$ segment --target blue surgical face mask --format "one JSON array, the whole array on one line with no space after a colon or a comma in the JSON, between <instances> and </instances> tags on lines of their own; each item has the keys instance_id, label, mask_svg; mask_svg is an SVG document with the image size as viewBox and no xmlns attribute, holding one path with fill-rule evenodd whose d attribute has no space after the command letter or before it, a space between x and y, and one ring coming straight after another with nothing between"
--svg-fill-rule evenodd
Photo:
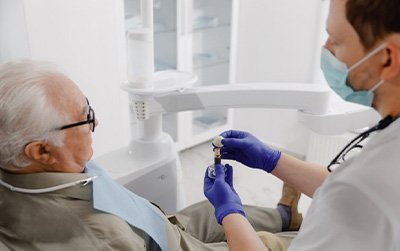
<instances>
[{"instance_id":1,"label":"blue surgical face mask","mask_svg":"<svg viewBox=\"0 0 400 251\"><path fill-rule=\"evenodd\" d=\"M381 79L371 90L365 91L354 91L351 86L347 82L349 72L354 69L385 48L386 42L369 53L355 64L349 68L342 62L335 57L329 50L322 46L321 57L321 68L329 86L342 98L347 101L364 105L371 107L374 96L374 91L385 82Z\"/></svg>"}]
</instances>

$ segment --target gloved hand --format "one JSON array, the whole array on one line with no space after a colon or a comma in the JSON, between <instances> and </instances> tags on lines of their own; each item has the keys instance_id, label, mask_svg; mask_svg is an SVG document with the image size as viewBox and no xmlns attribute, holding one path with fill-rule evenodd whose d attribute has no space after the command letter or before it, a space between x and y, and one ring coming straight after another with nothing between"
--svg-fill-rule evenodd
<instances>
[{"instance_id":1,"label":"gloved hand","mask_svg":"<svg viewBox=\"0 0 400 251\"><path fill-rule=\"evenodd\" d=\"M235 213L239 213L245 216L245 215L241 201L233 186L233 170L231 165L225 164L226 172L225 174L222 165L216 165L215 167L216 179L209 178L207 169L204 180L204 194L214 207L215 211L215 216L219 224L221 224L224 217L230 214Z\"/></svg>"},{"instance_id":2,"label":"gloved hand","mask_svg":"<svg viewBox=\"0 0 400 251\"><path fill-rule=\"evenodd\" d=\"M269 173L272 172L281 156L281 152L270 148L263 143L251 134L246 132L232 130L226 131L220 134L224 139L222 139L221 158L226 159L230 159L235 160L243 164L253 168L261 169Z\"/></svg>"}]
</instances>

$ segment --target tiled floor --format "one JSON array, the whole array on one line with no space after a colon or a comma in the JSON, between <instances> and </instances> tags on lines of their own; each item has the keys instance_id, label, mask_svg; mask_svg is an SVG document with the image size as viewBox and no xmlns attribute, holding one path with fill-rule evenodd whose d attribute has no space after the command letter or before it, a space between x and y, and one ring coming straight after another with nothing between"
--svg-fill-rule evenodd
<instances>
[{"instance_id":1,"label":"tiled floor","mask_svg":"<svg viewBox=\"0 0 400 251\"><path fill-rule=\"evenodd\" d=\"M279 200L281 195L282 181L267 173L259 170L251 169L236 162L232 161L225 161L234 167L234 185L235 189L240 196L243 203L248 204L271 207L274 207ZM183 180L186 197L186 201L187 205L206 199L203 193L203 179L206 167L212 163L213 159L213 154L210 141L184 151L179 154L183 171ZM299 208L301 212L305 213L311 200L303 194L299 204Z\"/></svg>"}]
</instances>

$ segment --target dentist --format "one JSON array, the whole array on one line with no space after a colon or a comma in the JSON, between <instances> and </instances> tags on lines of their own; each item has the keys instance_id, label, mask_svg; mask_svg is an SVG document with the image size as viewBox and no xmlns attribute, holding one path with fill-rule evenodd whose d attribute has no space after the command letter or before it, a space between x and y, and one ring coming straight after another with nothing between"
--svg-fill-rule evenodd
<instances>
[{"instance_id":1,"label":"dentist","mask_svg":"<svg viewBox=\"0 0 400 251\"><path fill-rule=\"evenodd\" d=\"M400 85L400 0L331 0L327 26L329 37L323 48L321 56L321 68L330 87L345 100L373 107L379 112L383 119L376 125L362 133L347 145L332 161L327 167L303 161L268 147L250 133L238 131L227 131L220 134L223 136L221 152L224 159L233 159L246 165L272 174L314 199L297 235L291 243L288 250L400 250L400 169L399 165L400 161ZM221 190L218 180L205 182L205 193L218 212L226 232L235 232L229 216L244 217L240 212L240 203L235 203L225 198L211 196ZM352 158L346 158L347 153L356 148L362 148L362 152ZM228 189L224 186L227 198L236 198L234 188ZM242 238L241 245L248 243L249 239ZM238 233L242 230L236 229L237 236L246 236ZM224 183L230 185L229 179Z\"/></svg>"}]
</instances>

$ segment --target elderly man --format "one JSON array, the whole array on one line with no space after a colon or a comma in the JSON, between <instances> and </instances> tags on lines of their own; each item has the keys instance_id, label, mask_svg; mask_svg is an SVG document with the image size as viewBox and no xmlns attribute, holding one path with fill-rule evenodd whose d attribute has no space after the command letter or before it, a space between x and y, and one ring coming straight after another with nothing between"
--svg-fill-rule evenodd
<instances>
[{"instance_id":1,"label":"elderly man","mask_svg":"<svg viewBox=\"0 0 400 251\"><path fill-rule=\"evenodd\" d=\"M250 167L266 171L291 184L314 199L298 234L290 246L288 250L400 250L400 181L400 156L398 150L400 146L399 121L400 109L400 0L331 0L327 26L329 37L322 51L321 60L321 67L328 83L333 90L345 100L373 107L380 113L383 119L376 125L362 133L347 145L332 161L327 168L302 161L268 147L249 133L237 131L222 132L222 158L235 159ZM223 173L221 177L217 177L216 181L206 180L205 193L219 212L219 217L225 226L223 217L240 217L240 202L228 178L224 183ZM346 154L352 150L363 148L359 154L352 158ZM232 228L225 227L226 231L235 232ZM272 235L266 233L262 235L267 239ZM365 139L370 136L370 140L365 144ZM237 230L237 235L244 235ZM216 192L220 197L215 197Z\"/></svg>"},{"instance_id":2,"label":"elderly man","mask_svg":"<svg viewBox=\"0 0 400 251\"><path fill-rule=\"evenodd\" d=\"M88 100L75 83L57 70L55 66L48 63L25 60L0 65L0 166L1 170L0 189L0 250L8 250L140 250L227 250L228 246L222 227L217 224L213 216L213 209L208 202L196 204L168 218L161 211L146 200L128 191L113 181L103 170L90 160L92 156L92 136L97 124L94 111ZM278 210L255 207L245 207L247 217L255 229L275 232L297 228L293 223L299 223L299 216L295 209L293 217L282 217ZM287 206L295 206L299 197L298 193L287 193L282 203Z\"/></svg>"}]
</instances>

